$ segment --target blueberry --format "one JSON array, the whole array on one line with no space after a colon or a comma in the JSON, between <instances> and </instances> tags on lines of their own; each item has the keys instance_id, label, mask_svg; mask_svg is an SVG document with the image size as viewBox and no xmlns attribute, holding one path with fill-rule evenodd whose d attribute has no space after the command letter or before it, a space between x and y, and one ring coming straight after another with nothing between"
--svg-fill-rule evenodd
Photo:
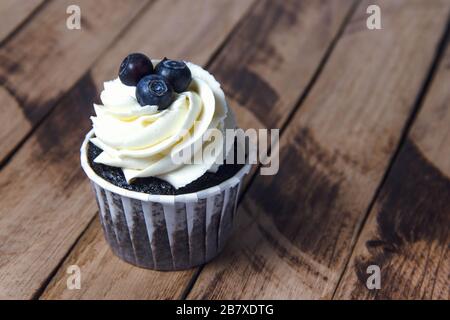
<instances>
[{"instance_id":1,"label":"blueberry","mask_svg":"<svg viewBox=\"0 0 450 320\"><path fill-rule=\"evenodd\" d=\"M180 93L186 90L190 83L192 78L190 69L187 66L184 61L169 60L171 59L164 58L161 62L156 65L155 69L155 73L165 77L169 82L172 86L175 92Z\"/></svg>"},{"instance_id":2,"label":"blueberry","mask_svg":"<svg viewBox=\"0 0 450 320\"><path fill-rule=\"evenodd\" d=\"M153 71L153 65L150 59L146 55L139 53L132 53L126 57L123 61L120 66L119 73L119 77L122 83L129 86L136 86L140 79L147 75L151 74Z\"/></svg>"},{"instance_id":3,"label":"blueberry","mask_svg":"<svg viewBox=\"0 0 450 320\"><path fill-rule=\"evenodd\" d=\"M172 102L173 98L173 90L171 86L167 81L167 79L159 75L152 74L145 77L141 79L137 85L136 92L136 96L137 100L141 106L150 105L157 105L159 110L163 110L170 106Z\"/></svg>"}]
</instances>

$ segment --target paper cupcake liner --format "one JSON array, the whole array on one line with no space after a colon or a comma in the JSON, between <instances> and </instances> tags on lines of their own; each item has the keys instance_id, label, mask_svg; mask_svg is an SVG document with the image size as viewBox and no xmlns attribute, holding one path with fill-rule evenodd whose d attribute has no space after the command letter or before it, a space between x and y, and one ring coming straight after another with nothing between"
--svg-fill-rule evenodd
<instances>
[{"instance_id":1,"label":"paper cupcake liner","mask_svg":"<svg viewBox=\"0 0 450 320\"><path fill-rule=\"evenodd\" d=\"M153 195L131 191L115 186L96 175L90 166L87 159L87 144L93 133L92 130L86 137L81 150L81 165L91 181L98 205L100 219L106 240L115 254L129 263L145 268L160 270L183 270L206 263L215 257L223 248L232 231L233 224L241 182L243 178L250 170L250 165L244 166L236 175L216 186L194 193L173 196L163 195Z\"/></svg>"}]
</instances>

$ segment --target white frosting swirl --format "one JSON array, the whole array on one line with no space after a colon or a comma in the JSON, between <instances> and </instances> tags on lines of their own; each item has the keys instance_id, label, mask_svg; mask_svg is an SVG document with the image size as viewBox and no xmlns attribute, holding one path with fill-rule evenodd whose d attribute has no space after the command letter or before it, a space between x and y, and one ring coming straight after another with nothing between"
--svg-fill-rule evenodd
<instances>
[{"instance_id":1,"label":"white frosting swirl","mask_svg":"<svg viewBox=\"0 0 450 320\"><path fill-rule=\"evenodd\" d=\"M103 105L94 105L96 116L91 118L96 136L90 141L104 151L94 161L98 163L121 168L127 181L131 183L134 178L155 176L169 182L176 188L182 187L197 179L208 171L216 171L220 162L224 159L229 150L225 150L224 129L235 129L236 125L232 114L227 105L224 94L219 84L212 75L197 65L187 62L192 75L192 81L187 91L177 94L172 104L166 110L158 111L157 106L140 106L136 99L135 93L136 87L125 85L118 79L104 83L104 89L100 95ZM176 153L190 149L193 157L207 147L226 151L215 154L202 153L202 163L186 163L173 162L173 157ZM209 129L221 130L222 134L208 140L211 134ZM151 61L156 64L158 60Z\"/></svg>"}]
</instances>

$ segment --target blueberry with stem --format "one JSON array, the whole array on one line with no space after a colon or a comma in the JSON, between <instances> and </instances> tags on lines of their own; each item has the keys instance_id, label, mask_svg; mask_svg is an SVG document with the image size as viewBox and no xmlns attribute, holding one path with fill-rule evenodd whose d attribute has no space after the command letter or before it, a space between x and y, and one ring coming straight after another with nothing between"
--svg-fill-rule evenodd
<instances>
[{"instance_id":1,"label":"blueberry with stem","mask_svg":"<svg viewBox=\"0 0 450 320\"><path fill-rule=\"evenodd\" d=\"M141 106L152 105L157 105L159 110L163 110L169 107L173 100L173 90L167 79L159 75L152 74L145 77L141 79L137 85L136 90L136 97L138 102Z\"/></svg>"},{"instance_id":2,"label":"blueberry with stem","mask_svg":"<svg viewBox=\"0 0 450 320\"><path fill-rule=\"evenodd\" d=\"M172 60L165 58L155 66L155 73L164 77L165 77L172 86L175 92L180 93L186 90L191 82L192 78L191 72L186 63L182 61Z\"/></svg>"}]
</instances>

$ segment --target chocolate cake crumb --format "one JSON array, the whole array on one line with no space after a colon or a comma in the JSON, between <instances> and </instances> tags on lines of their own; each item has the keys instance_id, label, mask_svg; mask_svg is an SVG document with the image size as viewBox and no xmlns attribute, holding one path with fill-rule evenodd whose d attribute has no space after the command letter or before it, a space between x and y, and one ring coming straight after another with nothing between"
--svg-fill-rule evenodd
<instances>
[{"instance_id":1,"label":"chocolate cake crumb","mask_svg":"<svg viewBox=\"0 0 450 320\"><path fill-rule=\"evenodd\" d=\"M191 193L203 190L217 185L230 178L236 174L243 166L242 164L227 164L221 165L216 173L207 172L202 176L196 180L181 188L177 189L169 183L156 177L138 178L134 179L132 183L128 185L121 168L113 167L98 163L95 163L94 160L103 150L89 142L88 147L88 158L89 164L96 174L114 185L128 190L150 194L161 195L175 195Z\"/></svg>"}]
</instances>

